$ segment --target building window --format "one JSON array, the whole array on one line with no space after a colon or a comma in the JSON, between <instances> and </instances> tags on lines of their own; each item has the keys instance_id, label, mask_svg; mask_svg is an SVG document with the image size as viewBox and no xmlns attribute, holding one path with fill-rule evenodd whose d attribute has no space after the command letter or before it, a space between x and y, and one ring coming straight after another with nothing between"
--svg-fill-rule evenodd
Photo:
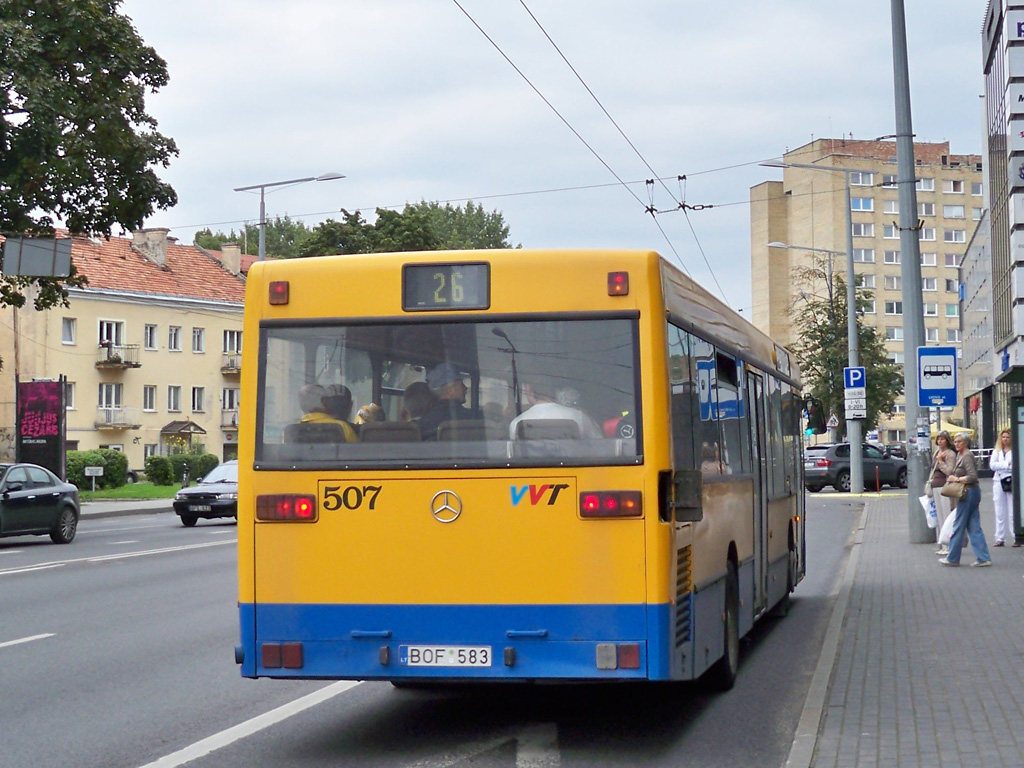
<instances>
[{"instance_id":1,"label":"building window","mask_svg":"<svg viewBox=\"0 0 1024 768\"><path fill-rule=\"evenodd\" d=\"M959 303L953 304L945 304L945 316L948 318L955 318L959 317Z\"/></svg>"},{"instance_id":2,"label":"building window","mask_svg":"<svg viewBox=\"0 0 1024 768\"><path fill-rule=\"evenodd\" d=\"M111 321L101 320L99 323L99 344L109 344L113 346L119 347L123 346L123 329L124 323L121 321Z\"/></svg>"},{"instance_id":3,"label":"building window","mask_svg":"<svg viewBox=\"0 0 1024 768\"><path fill-rule=\"evenodd\" d=\"M896 175L884 174L883 179L882 187L884 188L893 189L897 188L897 179Z\"/></svg>"},{"instance_id":4,"label":"building window","mask_svg":"<svg viewBox=\"0 0 1024 768\"><path fill-rule=\"evenodd\" d=\"M959 284L957 280L953 279L945 279L945 291L948 293L952 293L957 294L959 289Z\"/></svg>"},{"instance_id":5,"label":"building window","mask_svg":"<svg viewBox=\"0 0 1024 768\"><path fill-rule=\"evenodd\" d=\"M896 403L893 407L892 414L906 414L906 407L905 403Z\"/></svg>"},{"instance_id":6,"label":"building window","mask_svg":"<svg viewBox=\"0 0 1024 768\"><path fill-rule=\"evenodd\" d=\"M893 326L886 326L886 335L885 337L887 341L902 341L904 338L904 330L902 326L895 327Z\"/></svg>"},{"instance_id":7,"label":"building window","mask_svg":"<svg viewBox=\"0 0 1024 768\"><path fill-rule=\"evenodd\" d=\"M901 290L901 276L887 275L884 278L884 288L887 290Z\"/></svg>"},{"instance_id":8,"label":"building window","mask_svg":"<svg viewBox=\"0 0 1024 768\"><path fill-rule=\"evenodd\" d=\"M936 207L934 202L921 202L918 204L919 210L919 216L935 216Z\"/></svg>"},{"instance_id":9,"label":"building window","mask_svg":"<svg viewBox=\"0 0 1024 768\"><path fill-rule=\"evenodd\" d=\"M939 328L925 328L925 338L926 342L931 343L937 343L939 339Z\"/></svg>"},{"instance_id":10,"label":"building window","mask_svg":"<svg viewBox=\"0 0 1024 768\"><path fill-rule=\"evenodd\" d=\"M916 189L919 191L934 191L935 187L934 178L919 178L916 183Z\"/></svg>"},{"instance_id":11,"label":"building window","mask_svg":"<svg viewBox=\"0 0 1024 768\"><path fill-rule=\"evenodd\" d=\"M983 208L979 207L972 207L972 219L975 221L980 221L982 217L983 213Z\"/></svg>"},{"instance_id":12,"label":"building window","mask_svg":"<svg viewBox=\"0 0 1024 768\"><path fill-rule=\"evenodd\" d=\"M935 302L925 302L923 305L923 313L925 317L938 317L938 304Z\"/></svg>"},{"instance_id":13,"label":"building window","mask_svg":"<svg viewBox=\"0 0 1024 768\"><path fill-rule=\"evenodd\" d=\"M849 174L850 184L852 186L873 186L873 172L858 171L854 171Z\"/></svg>"},{"instance_id":14,"label":"building window","mask_svg":"<svg viewBox=\"0 0 1024 768\"><path fill-rule=\"evenodd\" d=\"M204 412L204 403L205 387L192 387L192 399L191 408L193 412Z\"/></svg>"},{"instance_id":15,"label":"building window","mask_svg":"<svg viewBox=\"0 0 1024 768\"><path fill-rule=\"evenodd\" d=\"M943 216L946 218L953 218L960 219L965 218L965 207L962 205L943 205Z\"/></svg>"},{"instance_id":16,"label":"building window","mask_svg":"<svg viewBox=\"0 0 1024 768\"><path fill-rule=\"evenodd\" d=\"M901 264L900 252L896 250L888 250L884 252L884 264Z\"/></svg>"},{"instance_id":17,"label":"building window","mask_svg":"<svg viewBox=\"0 0 1024 768\"><path fill-rule=\"evenodd\" d=\"M944 262L946 267L959 267L959 255L954 253L945 253L944 256Z\"/></svg>"},{"instance_id":18,"label":"building window","mask_svg":"<svg viewBox=\"0 0 1024 768\"><path fill-rule=\"evenodd\" d=\"M223 353L240 353L242 350L242 331L238 330L225 330L223 333Z\"/></svg>"},{"instance_id":19,"label":"building window","mask_svg":"<svg viewBox=\"0 0 1024 768\"><path fill-rule=\"evenodd\" d=\"M66 345L76 345L76 333L77 327L76 318L62 318L62 343Z\"/></svg>"},{"instance_id":20,"label":"building window","mask_svg":"<svg viewBox=\"0 0 1024 768\"><path fill-rule=\"evenodd\" d=\"M851 200L851 211L871 212L874 210L873 203L873 198L852 197Z\"/></svg>"},{"instance_id":21,"label":"building window","mask_svg":"<svg viewBox=\"0 0 1024 768\"><path fill-rule=\"evenodd\" d=\"M887 356L892 363L899 365L904 365L904 352L890 352Z\"/></svg>"},{"instance_id":22,"label":"building window","mask_svg":"<svg viewBox=\"0 0 1024 768\"><path fill-rule=\"evenodd\" d=\"M156 409L157 385L144 385L143 390L143 411L155 411Z\"/></svg>"},{"instance_id":23,"label":"building window","mask_svg":"<svg viewBox=\"0 0 1024 768\"><path fill-rule=\"evenodd\" d=\"M75 382L65 381L64 394L65 392L65 404L66 410L76 410L75 399Z\"/></svg>"},{"instance_id":24,"label":"building window","mask_svg":"<svg viewBox=\"0 0 1024 768\"><path fill-rule=\"evenodd\" d=\"M983 196L983 184L980 182L971 182L971 196Z\"/></svg>"},{"instance_id":25,"label":"building window","mask_svg":"<svg viewBox=\"0 0 1024 768\"><path fill-rule=\"evenodd\" d=\"M852 223L852 233L854 237L874 237L874 223Z\"/></svg>"},{"instance_id":26,"label":"building window","mask_svg":"<svg viewBox=\"0 0 1024 768\"><path fill-rule=\"evenodd\" d=\"M902 301L885 301L885 315L903 315Z\"/></svg>"},{"instance_id":27,"label":"building window","mask_svg":"<svg viewBox=\"0 0 1024 768\"><path fill-rule=\"evenodd\" d=\"M167 390L168 398L168 411L175 412L180 412L181 408L181 386L175 385L169 385Z\"/></svg>"},{"instance_id":28,"label":"building window","mask_svg":"<svg viewBox=\"0 0 1024 768\"><path fill-rule=\"evenodd\" d=\"M919 241L936 241L937 237L937 230L933 227L924 227L919 230Z\"/></svg>"},{"instance_id":29,"label":"building window","mask_svg":"<svg viewBox=\"0 0 1024 768\"><path fill-rule=\"evenodd\" d=\"M875 274L856 274L856 286L860 288L870 289L874 289L876 285Z\"/></svg>"},{"instance_id":30,"label":"building window","mask_svg":"<svg viewBox=\"0 0 1024 768\"><path fill-rule=\"evenodd\" d=\"M144 444L144 459L153 456L158 455L158 444Z\"/></svg>"},{"instance_id":31,"label":"building window","mask_svg":"<svg viewBox=\"0 0 1024 768\"><path fill-rule=\"evenodd\" d=\"M883 213L888 214L898 215L899 211L899 204L898 200L885 200L883 204Z\"/></svg>"},{"instance_id":32,"label":"building window","mask_svg":"<svg viewBox=\"0 0 1024 768\"><path fill-rule=\"evenodd\" d=\"M922 280L922 291L937 291L937 278L931 277L923 277Z\"/></svg>"},{"instance_id":33,"label":"building window","mask_svg":"<svg viewBox=\"0 0 1024 768\"><path fill-rule=\"evenodd\" d=\"M192 336L192 349L193 353L201 353L205 352L205 328L195 328L194 326Z\"/></svg>"},{"instance_id":34,"label":"building window","mask_svg":"<svg viewBox=\"0 0 1024 768\"><path fill-rule=\"evenodd\" d=\"M937 254L933 252L923 252L920 254L921 262L921 266L936 266L937 260Z\"/></svg>"},{"instance_id":35,"label":"building window","mask_svg":"<svg viewBox=\"0 0 1024 768\"><path fill-rule=\"evenodd\" d=\"M145 324L144 329L144 348L147 350L158 350L158 326L154 324Z\"/></svg>"},{"instance_id":36,"label":"building window","mask_svg":"<svg viewBox=\"0 0 1024 768\"><path fill-rule=\"evenodd\" d=\"M181 327L177 326L169 326L168 345L168 350L178 352L182 351L181 344Z\"/></svg>"},{"instance_id":37,"label":"building window","mask_svg":"<svg viewBox=\"0 0 1024 768\"><path fill-rule=\"evenodd\" d=\"M956 328L946 328L946 342L952 342L959 343L961 340L961 334L960 329Z\"/></svg>"},{"instance_id":38,"label":"building window","mask_svg":"<svg viewBox=\"0 0 1024 768\"><path fill-rule=\"evenodd\" d=\"M875 259L874 249L862 249L855 248L853 251L853 261L863 263L874 263Z\"/></svg>"},{"instance_id":39,"label":"building window","mask_svg":"<svg viewBox=\"0 0 1024 768\"><path fill-rule=\"evenodd\" d=\"M117 409L121 408L122 398L122 384L118 383L100 383L98 404L100 408L107 409Z\"/></svg>"},{"instance_id":40,"label":"building window","mask_svg":"<svg viewBox=\"0 0 1024 768\"><path fill-rule=\"evenodd\" d=\"M895 225L883 225L883 239L899 239L900 235L898 229Z\"/></svg>"},{"instance_id":41,"label":"building window","mask_svg":"<svg viewBox=\"0 0 1024 768\"><path fill-rule=\"evenodd\" d=\"M963 194L964 190L964 184L963 180L953 179L945 179L942 183L942 192L948 194Z\"/></svg>"},{"instance_id":42,"label":"building window","mask_svg":"<svg viewBox=\"0 0 1024 768\"><path fill-rule=\"evenodd\" d=\"M944 242L949 243L966 243L966 231L958 229L946 229L944 232Z\"/></svg>"},{"instance_id":43,"label":"building window","mask_svg":"<svg viewBox=\"0 0 1024 768\"><path fill-rule=\"evenodd\" d=\"M229 411L238 410L240 403L240 388L224 388L222 391L222 409Z\"/></svg>"},{"instance_id":44,"label":"building window","mask_svg":"<svg viewBox=\"0 0 1024 768\"><path fill-rule=\"evenodd\" d=\"M867 299L863 301L863 314L875 314L876 312L875 299Z\"/></svg>"}]
</instances>

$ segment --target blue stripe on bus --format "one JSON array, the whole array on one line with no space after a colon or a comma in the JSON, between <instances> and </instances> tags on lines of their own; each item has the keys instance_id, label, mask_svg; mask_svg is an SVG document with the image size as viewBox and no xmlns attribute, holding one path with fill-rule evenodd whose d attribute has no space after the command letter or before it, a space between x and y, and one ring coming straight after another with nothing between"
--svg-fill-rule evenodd
<instances>
[{"instance_id":1,"label":"blue stripe on bus","mask_svg":"<svg viewBox=\"0 0 1024 768\"><path fill-rule=\"evenodd\" d=\"M239 604L243 656L242 675L248 677L376 679L405 678L574 679L669 679L672 637L669 605L444 605L347 605ZM400 664L401 645L489 645L494 655L492 666L484 668L437 668L411 667ZM268 642L303 642L303 669L266 669L259 665L257 645ZM597 643L640 643L640 669L597 670L596 662ZM511 668L504 665L504 649L515 649L515 663ZM381 665L381 646L389 647L389 665Z\"/></svg>"}]
</instances>

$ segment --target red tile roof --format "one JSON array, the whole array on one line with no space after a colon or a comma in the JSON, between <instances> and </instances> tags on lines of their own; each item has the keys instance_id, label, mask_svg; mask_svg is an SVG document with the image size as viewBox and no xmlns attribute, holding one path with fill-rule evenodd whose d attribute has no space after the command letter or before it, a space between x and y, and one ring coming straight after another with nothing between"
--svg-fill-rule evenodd
<instances>
[{"instance_id":1,"label":"red tile roof","mask_svg":"<svg viewBox=\"0 0 1024 768\"><path fill-rule=\"evenodd\" d=\"M94 239L75 236L72 247L72 260L78 271L88 279L87 288L113 290L173 297L180 297L243 303L245 287L244 278L233 275L224 268L219 260L220 252L206 252L192 245L180 245L168 239L165 268L159 266L132 246L132 239L126 238ZM244 268L247 257L242 256Z\"/></svg>"}]
</instances>

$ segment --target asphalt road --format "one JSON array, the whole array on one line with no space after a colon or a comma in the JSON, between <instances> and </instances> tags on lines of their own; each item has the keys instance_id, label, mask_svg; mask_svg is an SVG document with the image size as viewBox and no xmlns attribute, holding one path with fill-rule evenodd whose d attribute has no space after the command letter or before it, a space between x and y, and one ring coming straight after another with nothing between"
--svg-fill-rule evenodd
<instances>
[{"instance_id":1,"label":"asphalt road","mask_svg":"<svg viewBox=\"0 0 1024 768\"><path fill-rule=\"evenodd\" d=\"M744 643L736 689L725 695L705 694L697 684L654 686L509 686L418 691L397 690L386 684L258 681L242 680L232 658L237 637L235 525L211 520L187 530L169 513L82 521L76 541L63 547L33 536L0 541L0 764L6 768L58 765L68 768L192 767L379 766L398 768L596 766L782 766L786 760L815 665L859 511L858 501L846 495L808 496L808 575L795 594L788 618L763 622Z\"/></svg>"}]
</instances>

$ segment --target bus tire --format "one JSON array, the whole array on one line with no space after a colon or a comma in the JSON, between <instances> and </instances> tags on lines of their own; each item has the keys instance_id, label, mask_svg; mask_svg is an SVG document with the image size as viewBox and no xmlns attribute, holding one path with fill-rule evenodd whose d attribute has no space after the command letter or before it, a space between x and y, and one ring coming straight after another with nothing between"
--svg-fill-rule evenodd
<instances>
[{"instance_id":1,"label":"bus tire","mask_svg":"<svg viewBox=\"0 0 1024 768\"><path fill-rule=\"evenodd\" d=\"M725 603L723 616L724 654L708 671L708 682L711 689L717 691L729 691L734 685L738 670L740 646L739 641L739 597L737 569L733 560L728 561L725 589Z\"/></svg>"}]
</instances>

